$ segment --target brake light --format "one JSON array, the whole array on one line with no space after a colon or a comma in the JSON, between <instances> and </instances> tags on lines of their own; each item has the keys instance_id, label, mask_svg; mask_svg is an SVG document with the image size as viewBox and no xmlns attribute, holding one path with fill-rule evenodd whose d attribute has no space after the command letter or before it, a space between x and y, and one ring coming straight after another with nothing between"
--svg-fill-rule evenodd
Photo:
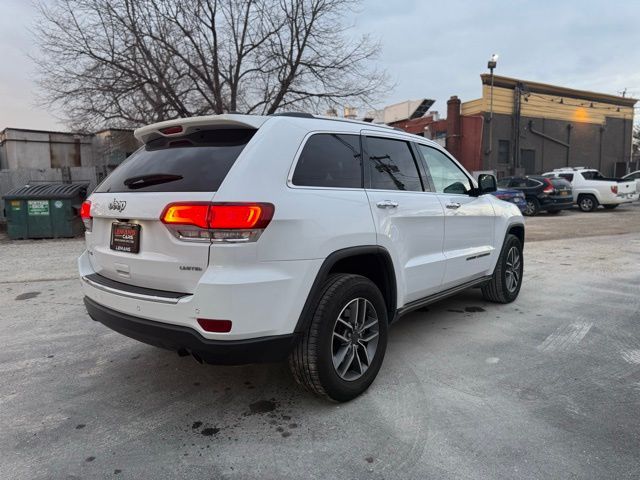
<instances>
[{"instance_id":1,"label":"brake light","mask_svg":"<svg viewBox=\"0 0 640 480\"><path fill-rule=\"evenodd\" d=\"M555 192L555 189L553 185L549 179L547 178L544 179L547 186L543 189L543 193L547 194L551 194Z\"/></svg>"},{"instance_id":2,"label":"brake light","mask_svg":"<svg viewBox=\"0 0 640 480\"><path fill-rule=\"evenodd\" d=\"M256 241L272 219L274 211L274 205L267 203L194 203L176 203L168 205L161 216L161 220L177 238L183 240L225 242L249 242Z\"/></svg>"},{"instance_id":3,"label":"brake light","mask_svg":"<svg viewBox=\"0 0 640 480\"><path fill-rule=\"evenodd\" d=\"M177 225L191 225L206 229L208 226L208 219L210 206L207 202L202 204L172 204L167 206L162 216L162 222L166 224Z\"/></svg>"},{"instance_id":4,"label":"brake light","mask_svg":"<svg viewBox=\"0 0 640 480\"><path fill-rule=\"evenodd\" d=\"M159 131L164 135L171 135L178 134L183 132L183 127L179 125L175 126L173 126L162 129Z\"/></svg>"},{"instance_id":5,"label":"brake light","mask_svg":"<svg viewBox=\"0 0 640 480\"><path fill-rule=\"evenodd\" d=\"M90 232L92 229L92 217L90 213L91 205L91 201L87 200L82 203L80 211L80 216L85 226L85 229Z\"/></svg>"},{"instance_id":6,"label":"brake light","mask_svg":"<svg viewBox=\"0 0 640 480\"><path fill-rule=\"evenodd\" d=\"M616 184L615 186L611 186L611 191L613 194L617 194L618 192L618 187Z\"/></svg>"}]
</instances>

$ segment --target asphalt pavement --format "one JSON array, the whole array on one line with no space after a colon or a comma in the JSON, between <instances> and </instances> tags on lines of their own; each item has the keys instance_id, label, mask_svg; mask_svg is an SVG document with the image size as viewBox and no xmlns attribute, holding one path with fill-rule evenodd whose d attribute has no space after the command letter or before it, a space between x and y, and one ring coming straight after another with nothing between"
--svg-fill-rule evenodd
<instances>
[{"instance_id":1,"label":"asphalt pavement","mask_svg":"<svg viewBox=\"0 0 640 480\"><path fill-rule=\"evenodd\" d=\"M524 283L519 299L509 306L486 303L475 289L409 315L392 327L386 358L379 376L366 395L346 404L330 404L298 389L284 364L225 367L205 365L128 339L89 319L84 309L74 262L83 247L82 240L0 242L0 478L15 479L85 478L328 479L428 479L639 478L640 465L640 208L590 214L571 213L528 219ZM563 239L545 240L545 223L563 231ZM626 222L606 221L603 216L624 214ZM599 235L612 222L616 224L616 235Z\"/></svg>"}]
</instances>

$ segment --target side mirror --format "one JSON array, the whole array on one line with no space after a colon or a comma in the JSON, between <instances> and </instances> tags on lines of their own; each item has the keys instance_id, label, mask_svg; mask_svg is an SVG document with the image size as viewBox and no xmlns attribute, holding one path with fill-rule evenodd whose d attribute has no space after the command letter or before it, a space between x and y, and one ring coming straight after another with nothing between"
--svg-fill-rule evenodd
<instances>
[{"instance_id":1,"label":"side mirror","mask_svg":"<svg viewBox=\"0 0 640 480\"><path fill-rule=\"evenodd\" d=\"M477 191L478 195L481 195L494 192L497 190L497 182L496 177L490 174L480 174L478 177L478 187Z\"/></svg>"}]
</instances>

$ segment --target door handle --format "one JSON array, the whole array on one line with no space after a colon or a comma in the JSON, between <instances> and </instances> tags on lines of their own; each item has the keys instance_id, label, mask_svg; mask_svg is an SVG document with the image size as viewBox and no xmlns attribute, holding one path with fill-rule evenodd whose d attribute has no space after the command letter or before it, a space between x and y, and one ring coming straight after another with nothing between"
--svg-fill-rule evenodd
<instances>
[{"instance_id":1,"label":"door handle","mask_svg":"<svg viewBox=\"0 0 640 480\"><path fill-rule=\"evenodd\" d=\"M454 202L452 203L446 204L446 208L449 209L458 209L461 205L460 203Z\"/></svg>"},{"instance_id":2,"label":"door handle","mask_svg":"<svg viewBox=\"0 0 640 480\"><path fill-rule=\"evenodd\" d=\"M384 201L380 201L376 204L378 208L385 209L394 208L398 207L398 203L388 200L382 200Z\"/></svg>"}]
</instances>

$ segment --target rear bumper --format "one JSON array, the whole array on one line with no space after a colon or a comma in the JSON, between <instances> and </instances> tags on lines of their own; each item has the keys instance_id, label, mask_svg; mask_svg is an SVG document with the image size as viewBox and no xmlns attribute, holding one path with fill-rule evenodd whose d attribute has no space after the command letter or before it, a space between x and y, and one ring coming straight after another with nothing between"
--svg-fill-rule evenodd
<instances>
[{"instance_id":1,"label":"rear bumper","mask_svg":"<svg viewBox=\"0 0 640 480\"><path fill-rule=\"evenodd\" d=\"M295 345L298 339L296 334L283 335L239 340L216 340L206 339L196 331L188 327L158 322L136 317L110 309L97 303L86 296L84 302L90 317L117 332L144 343L158 347L178 352L189 353L202 359L205 363L227 365L237 365L255 363L277 362L285 360Z\"/></svg>"},{"instance_id":2,"label":"rear bumper","mask_svg":"<svg viewBox=\"0 0 640 480\"><path fill-rule=\"evenodd\" d=\"M560 210L573 208L574 204L573 198L570 194L568 197L548 198L541 202L541 209L546 210Z\"/></svg>"}]
</instances>

